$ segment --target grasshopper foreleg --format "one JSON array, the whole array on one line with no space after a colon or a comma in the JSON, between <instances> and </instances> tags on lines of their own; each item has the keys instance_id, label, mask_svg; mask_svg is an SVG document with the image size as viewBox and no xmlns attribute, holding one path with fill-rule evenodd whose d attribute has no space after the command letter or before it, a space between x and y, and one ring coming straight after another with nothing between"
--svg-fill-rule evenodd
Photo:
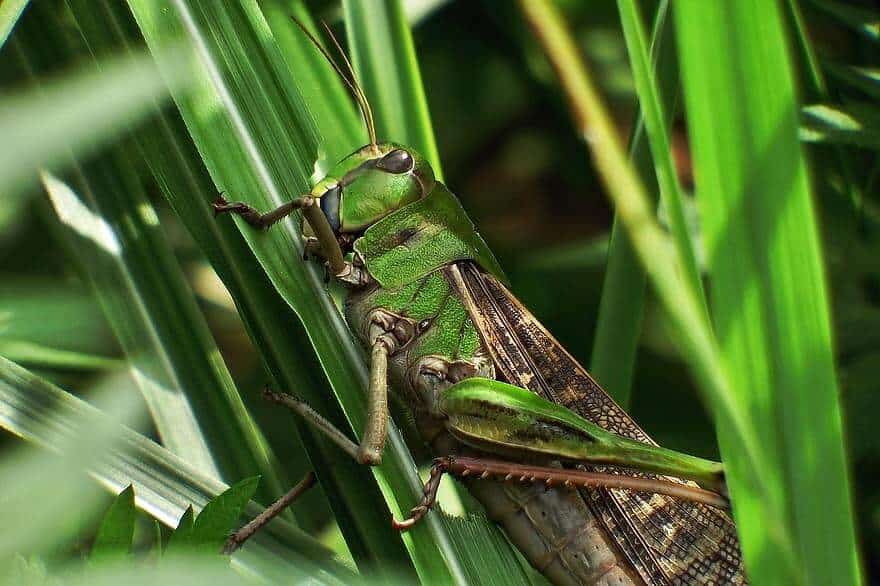
<instances>
[{"instance_id":1,"label":"grasshopper foreleg","mask_svg":"<svg viewBox=\"0 0 880 586\"><path fill-rule=\"evenodd\" d=\"M261 213L251 206L243 202L229 202L221 195L211 204L215 214L231 213L238 215L250 225L259 229L266 229L297 210L314 205L314 198L307 196L300 197L281 205L277 208L266 213Z\"/></svg>"},{"instance_id":2,"label":"grasshopper foreleg","mask_svg":"<svg viewBox=\"0 0 880 586\"><path fill-rule=\"evenodd\" d=\"M251 206L243 202L229 202L221 195L211 204L215 214L231 213L239 216L250 225L259 229L266 229L297 210L301 209L307 221L314 231L322 252L334 276L341 277L345 276L349 270L349 266L345 263L343 254L335 233L329 224L326 217L317 204L317 199L309 195L302 196L283 204L277 208L265 213L261 213Z\"/></svg>"}]
</instances>

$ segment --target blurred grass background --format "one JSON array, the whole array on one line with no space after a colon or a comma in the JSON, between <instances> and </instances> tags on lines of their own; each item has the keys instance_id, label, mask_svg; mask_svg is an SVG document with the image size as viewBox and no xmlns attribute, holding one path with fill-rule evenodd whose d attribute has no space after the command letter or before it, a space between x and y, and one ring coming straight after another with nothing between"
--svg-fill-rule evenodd
<instances>
[{"instance_id":1,"label":"blurred grass background","mask_svg":"<svg viewBox=\"0 0 880 586\"><path fill-rule=\"evenodd\" d=\"M258 401L258 389L267 381L329 399L331 391L295 313L273 292L271 268L296 257L292 247L281 257L272 243L248 245L230 222L196 230L213 220L197 205L213 199L225 169L223 137L200 136L197 121L223 109L209 98L184 104L173 94L184 116L165 102L160 117L147 118L110 146L76 153L79 169L62 177L134 247L161 240L119 266L99 271L125 283L129 295L112 318L117 288L105 284L110 300L95 296L94 251L80 249L37 180L5 192L0 213L0 355L84 398L109 385L119 394L151 397L143 379L182 389L195 414L190 424L204 431L203 468L229 483L263 471L258 501L264 503L310 466L316 465L323 484L289 518L346 560L384 575L469 574L455 562L473 530L499 551L489 566L510 555L483 526L440 524L403 541L383 527L388 513L382 499L412 489L405 461L373 483L301 429L295 434L291 418ZM340 38L354 47L359 70L375 68L365 85L410 87L381 100L419 102L409 80L391 74L407 70L405 23L410 26L430 124L422 129L417 106L411 119L392 109L380 123L430 152L435 139L445 181L459 197L507 271L515 292L584 365L596 362L594 343L613 215L599 177L570 118L559 83L514 3L405 1L400 13L395 2L355 3L278 1L250 3L226 16L211 15L206 3L186 2L210 44L224 27L252 27L263 36L238 39L244 49L260 47L260 54L242 52L258 81L286 64L281 95L271 94L272 104L298 104L310 110L317 127L309 127L306 114L287 110L289 118L263 119L269 137L259 145L284 193L302 191L312 171L309 148L335 159L363 140L356 120L333 78L303 81L302 59L314 59L287 16L326 18ZM862 556L868 582L880 577L880 444L872 433L880 402L880 216L878 8L875 2L780 2L801 100L808 106L802 121L830 295L835 354ZM94 60L143 49L144 20L162 3L130 1L140 28L125 5L49 0L29 5L0 51L0 86L7 97L21 93L36 76L47 81L93 67ZM630 413L661 445L718 458L714 430L651 289L646 292L637 351L632 375L607 381L613 392L629 398ZM636 89L616 4L557 2L607 102L620 137L631 135L638 120ZM658 52L660 82L671 82L669 142L679 182L686 193L693 189L695 172L675 77L679 68L673 27L667 23L666 53ZM73 522L78 537L50 547L55 562L77 556L88 547L100 517L100 506ZM169 303L146 309L147 327L131 326L130 305L164 287L177 291ZM323 401L330 416L357 427L356 403ZM231 75L229 85L242 105L263 89L247 79ZM386 63L367 44L378 35L395 40L396 63ZM171 448L173 441L158 424L141 423L137 430ZM684 211L694 235L700 231L695 202L687 197ZM435 567L427 552L449 539L448 557ZM193 332L198 344L178 349L181 327ZM3 435L1 455L19 447L15 436ZM119 327L127 322L137 336L128 346ZM18 3L2 0L0 17L15 13ZM654 16L658 3L645 1L641 13ZM417 462L427 462L427 453L411 444ZM260 319L260 311L278 318L274 328ZM236 193L259 183L223 185ZM243 111L247 124L260 117L260 111ZM705 269L705 257L697 237L696 258ZM363 487L363 494L346 496L346 486ZM139 209L141 225L132 225L131 209ZM290 126L272 137L272 125ZM236 450L218 448L227 437ZM356 394L357 366L349 383ZM524 568L521 580L535 580Z\"/></svg>"}]
</instances>

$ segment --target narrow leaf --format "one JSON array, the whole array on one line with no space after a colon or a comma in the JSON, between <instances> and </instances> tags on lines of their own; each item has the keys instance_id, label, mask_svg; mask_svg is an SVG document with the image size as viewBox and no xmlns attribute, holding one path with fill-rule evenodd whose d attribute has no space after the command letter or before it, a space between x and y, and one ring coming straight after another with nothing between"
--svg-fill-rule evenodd
<instances>
[{"instance_id":1,"label":"narrow leaf","mask_svg":"<svg viewBox=\"0 0 880 586\"><path fill-rule=\"evenodd\" d=\"M101 71L96 72L91 68L46 85L42 90L33 90L0 98L0 133L5 138L0 145L0 183L6 191L16 190L28 181L36 181L38 168L58 166L64 162L71 151L84 154L94 150L97 145L118 134L122 125L136 120L148 112L154 101L167 96L167 84L159 75L152 60L142 56L105 61ZM187 60L183 58L167 72L168 83L182 85Z\"/></svg>"},{"instance_id":2,"label":"narrow leaf","mask_svg":"<svg viewBox=\"0 0 880 586\"><path fill-rule=\"evenodd\" d=\"M27 341L4 338L0 342L0 355L25 366L37 368L92 371L97 370L105 370L122 368L125 364L118 359L49 347Z\"/></svg>"},{"instance_id":3,"label":"narrow leaf","mask_svg":"<svg viewBox=\"0 0 880 586\"><path fill-rule=\"evenodd\" d=\"M839 64L827 61L822 64L830 76L851 87L865 92L870 97L875 99L880 99L880 68L876 67L860 67L856 66Z\"/></svg>"},{"instance_id":4,"label":"narrow leaf","mask_svg":"<svg viewBox=\"0 0 880 586\"><path fill-rule=\"evenodd\" d=\"M738 466L747 465L769 490L762 495L731 485L747 566L752 580L769 583L858 584L861 580L855 538L822 254L806 161L798 142L798 102L786 31L778 3L744 0L731 3L688 1L678 4L675 11L688 115L688 127L697 175L697 191L711 282L713 319L737 407L760 438L761 460L738 459L742 445L725 428L720 429L722 454L734 456L733 477L743 472ZM793 563L779 563L789 556Z\"/></svg>"},{"instance_id":5,"label":"narrow leaf","mask_svg":"<svg viewBox=\"0 0 880 586\"><path fill-rule=\"evenodd\" d=\"M620 219L615 217L612 228L594 338L590 367L591 373L622 406L626 407L629 402L638 344L642 328L646 283L646 277ZM658 79L661 106L666 115L662 127L667 128L674 114L678 80L673 43L669 37L671 30L667 1L658 4L653 26L650 52L652 65ZM630 142L629 154L635 168L649 190L652 200L657 201L657 189L652 156L645 132L644 112L640 110Z\"/></svg>"},{"instance_id":6,"label":"narrow leaf","mask_svg":"<svg viewBox=\"0 0 880 586\"><path fill-rule=\"evenodd\" d=\"M876 41L880 40L880 12L832 0L811 0L810 4L866 37L871 40Z\"/></svg>"},{"instance_id":7,"label":"narrow leaf","mask_svg":"<svg viewBox=\"0 0 880 586\"><path fill-rule=\"evenodd\" d=\"M0 4L0 48L2 48L29 2L29 0L3 0Z\"/></svg>"}]
</instances>

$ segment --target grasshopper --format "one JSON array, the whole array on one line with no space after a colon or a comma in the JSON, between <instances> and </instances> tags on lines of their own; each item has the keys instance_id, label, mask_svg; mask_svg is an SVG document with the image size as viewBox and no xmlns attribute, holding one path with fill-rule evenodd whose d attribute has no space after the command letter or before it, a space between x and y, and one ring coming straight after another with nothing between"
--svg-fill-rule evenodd
<instances>
[{"instance_id":1,"label":"grasshopper","mask_svg":"<svg viewBox=\"0 0 880 586\"><path fill-rule=\"evenodd\" d=\"M722 464L661 448L622 410L507 288L500 266L452 192L436 179L430 164L411 147L376 140L372 111L346 58L349 79L322 46L302 27L354 94L371 141L338 163L309 193L266 213L222 197L212 204L216 213L235 213L254 228L265 229L299 209L307 250L325 263L329 273L346 287L345 318L370 355L367 425L357 444L294 396L267 391L266 398L290 407L364 465L380 464L387 430L389 388L410 407L423 438L437 456L422 500L406 520L393 522L398 529L406 530L431 510L443 472L460 478L531 564L556 584L746 584L735 524L727 513ZM231 551L314 481L311 475L274 506L231 538L226 549Z\"/></svg>"}]
</instances>

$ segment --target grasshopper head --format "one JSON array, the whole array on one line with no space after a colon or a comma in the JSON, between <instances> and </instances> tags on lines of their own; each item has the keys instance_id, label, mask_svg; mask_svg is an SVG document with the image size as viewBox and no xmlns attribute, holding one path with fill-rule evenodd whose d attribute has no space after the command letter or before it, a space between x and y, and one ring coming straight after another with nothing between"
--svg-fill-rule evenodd
<instances>
[{"instance_id":1,"label":"grasshopper head","mask_svg":"<svg viewBox=\"0 0 880 586\"><path fill-rule=\"evenodd\" d=\"M391 143L381 143L364 146L341 161L313 189L310 195L317 199L330 225L337 234L359 232L396 210L425 196L431 191L435 182L434 174L428 162L410 148Z\"/></svg>"}]
</instances>

